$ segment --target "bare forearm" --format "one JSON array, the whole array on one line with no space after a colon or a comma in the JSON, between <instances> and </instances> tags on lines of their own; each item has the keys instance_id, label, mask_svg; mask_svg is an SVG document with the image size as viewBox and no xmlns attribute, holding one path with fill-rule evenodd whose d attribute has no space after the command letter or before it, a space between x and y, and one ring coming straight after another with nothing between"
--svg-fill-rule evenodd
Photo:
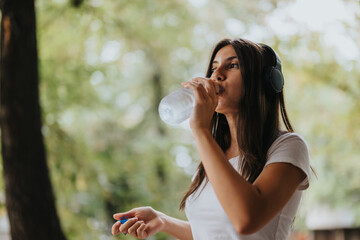
<instances>
[{"instance_id":1,"label":"bare forearm","mask_svg":"<svg viewBox=\"0 0 360 240\"><path fill-rule=\"evenodd\" d=\"M248 218L251 214L251 209L257 209L259 195L255 187L244 179L232 166L221 149L212 137L210 131L202 130L198 131L193 131L196 143L201 160L205 168L207 175L222 206L234 225L241 225L240 221L248 221ZM235 202L238 204L233 204Z\"/></svg>"},{"instance_id":2,"label":"bare forearm","mask_svg":"<svg viewBox=\"0 0 360 240\"><path fill-rule=\"evenodd\" d=\"M164 214L163 213L162 218L164 222L164 225L162 229L162 232L164 232L180 240L193 240L190 224L189 222L174 218Z\"/></svg>"}]
</instances>

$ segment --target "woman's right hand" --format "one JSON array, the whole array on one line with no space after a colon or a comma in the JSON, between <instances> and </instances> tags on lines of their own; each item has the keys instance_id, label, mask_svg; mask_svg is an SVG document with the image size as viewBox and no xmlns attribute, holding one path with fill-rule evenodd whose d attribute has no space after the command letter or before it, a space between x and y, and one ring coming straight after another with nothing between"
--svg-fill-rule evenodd
<instances>
[{"instance_id":1,"label":"woman's right hand","mask_svg":"<svg viewBox=\"0 0 360 240\"><path fill-rule=\"evenodd\" d=\"M113 215L114 219L119 220L127 218L129 220L122 224L118 220L112 227L112 234L116 235L120 233L126 234L128 233L133 236L140 239L144 239L153 235L161 231L164 225L164 214L155 210L150 207L138 207L140 208L135 208L127 212L123 213L117 213Z\"/></svg>"}]
</instances>

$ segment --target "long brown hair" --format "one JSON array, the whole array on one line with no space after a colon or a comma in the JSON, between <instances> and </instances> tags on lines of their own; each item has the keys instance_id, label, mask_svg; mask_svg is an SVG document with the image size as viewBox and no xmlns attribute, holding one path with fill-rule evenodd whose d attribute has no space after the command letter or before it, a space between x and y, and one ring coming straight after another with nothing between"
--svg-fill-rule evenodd
<instances>
[{"instance_id":1,"label":"long brown hair","mask_svg":"<svg viewBox=\"0 0 360 240\"><path fill-rule=\"evenodd\" d=\"M217 44L212 53L207 71L206 77L210 77L212 73L212 63L218 51L222 48L228 45L232 45L239 61L243 82L243 89L238 89L244 93L239 105L239 118L237 126L237 137L240 153L243 158L241 169L242 176L250 182L253 183L263 169L267 159L267 153L269 148L275 139L281 134L280 125L280 113L285 127L288 132L294 132L287 115L285 107L283 91L276 93L269 92L266 88L264 72L266 67L273 66L273 56L263 46L244 39L224 39ZM211 123L212 135L225 154L230 145L231 139L229 126L224 114L217 113L215 112ZM188 190L181 201L180 208L182 211L185 206L187 198L198 189L204 180L208 182L203 164L200 162L195 176Z\"/></svg>"}]
</instances>

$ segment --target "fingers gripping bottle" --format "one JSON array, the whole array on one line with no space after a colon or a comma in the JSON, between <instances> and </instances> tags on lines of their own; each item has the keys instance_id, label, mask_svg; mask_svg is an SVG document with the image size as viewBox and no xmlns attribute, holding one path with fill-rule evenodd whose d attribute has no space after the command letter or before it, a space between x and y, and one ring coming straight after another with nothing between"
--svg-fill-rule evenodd
<instances>
[{"instance_id":1,"label":"fingers gripping bottle","mask_svg":"<svg viewBox=\"0 0 360 240\"><path fill-rule=\"evenodd\" d=\"M190 117L193 108L195 103L195 98L192 90L190 89L183 88L173 92L166 96L162 99L159 105L159 114L161 119L166 123L170 125L175 125L179 124Z\"/></svg>"}]
</instances>

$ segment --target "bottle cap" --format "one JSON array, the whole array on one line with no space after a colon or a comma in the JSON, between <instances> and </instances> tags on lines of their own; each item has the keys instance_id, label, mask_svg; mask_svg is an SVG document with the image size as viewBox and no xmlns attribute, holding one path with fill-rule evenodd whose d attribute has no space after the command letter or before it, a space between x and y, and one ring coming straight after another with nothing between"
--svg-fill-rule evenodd
<instances>
[{"instance_id":1,"label":"bottle cap","mask_svg":"<svg viewBox=\"0 0 360 240\"><path fill-rule=\"evenodd\" d=\"M118 220L122 223L120 224L123 224L127 221L129 220L126 218L124 219Z\"/></svg>"}]
</instances>

